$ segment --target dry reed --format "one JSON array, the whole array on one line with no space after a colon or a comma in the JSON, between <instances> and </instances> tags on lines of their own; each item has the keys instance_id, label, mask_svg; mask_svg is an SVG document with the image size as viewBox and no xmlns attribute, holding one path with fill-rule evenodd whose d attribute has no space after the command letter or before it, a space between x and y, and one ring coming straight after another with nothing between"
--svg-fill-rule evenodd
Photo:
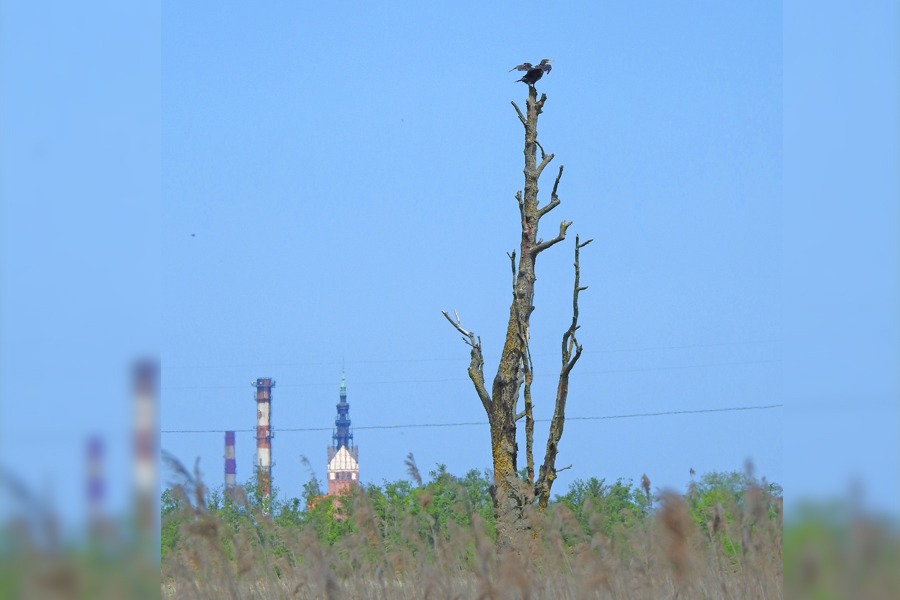
<instances>
[{"instance_id":1,"label":"dry reed","mask_svg":"<svg viewBox=\"0 0 900 600\"><path fill-rule=\"evenodd\" d=\"M378 508L368 493L358 492L342 500L341 534L328 538L307 523L282 523L237 499L238 525L224 523L222 516L203 509L202 503L183 503L177 518L182 519L177 544L162 562L162 598L360 598L385 599L456 598L513 599L552 598L694 598L698 599L781 598L781 521L779 497L772 497L764 486L748 484L742 502L711 507L699 525L686 498L672 492L660 495L657 510L646 510L643 519L605 533L603 508L586 499L575 511L561 502L553 503L546 514L534 515L534 527L512 551L500 552L495 547L491 524L473 509L462 490L446 508L448 521L440 522L425 510L446 497L425 493L417 495L418 508L397 515ZM645 477L641 489L649 497L649 480Z\"/></svg>"}]
</instances>

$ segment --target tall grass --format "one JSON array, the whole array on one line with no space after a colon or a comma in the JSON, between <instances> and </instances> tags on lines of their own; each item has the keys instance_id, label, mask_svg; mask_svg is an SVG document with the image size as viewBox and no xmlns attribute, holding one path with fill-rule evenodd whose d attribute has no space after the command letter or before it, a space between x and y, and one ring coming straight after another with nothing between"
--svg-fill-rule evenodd
<instances>
[{"instance_id":1,"label":"tall grass","mask_svg":"<svg viewBox=\"0 0 900 600\"><path fill-rule=\"evenodd\" d=\"M204 501L200 481L171 489L170 510L162 519L170 540L162 561L162 597L167 598L370 598L374 599L437 598L702 598L707 599L780 598L782 594L782 530L781 499L775 488L747 478L735 494L711 495L692 486L686 495L667 492L652 498L647 480L640 489L626 487L628 502L617 501L615 484L587 486L552 503L546 514L532 514L534 525L510 551L497 551L492 520L481 496L457 479L439 470L436 485L397 485L356 490L336 503L324 497L311 510L302 510L297 501L267 513L257 508L251 491L238 490L232 499Z\"/></svg>"}]
</instances>

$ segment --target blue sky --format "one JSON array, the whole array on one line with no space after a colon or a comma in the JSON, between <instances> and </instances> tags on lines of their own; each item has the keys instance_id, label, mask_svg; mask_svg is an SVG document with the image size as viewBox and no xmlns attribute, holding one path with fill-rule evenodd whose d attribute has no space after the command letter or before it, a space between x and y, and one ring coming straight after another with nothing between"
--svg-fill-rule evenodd
<instances>
[{"instance_id":1,"label":"blue sky","mask_svg":"<svg viewBox=\"0 0 900 600\"><path fill-rule=\"evenodd\" d=\"M85 516L86 443L91 435L105 438L108 506L120 513L131 497L132 406L128 368L137 357L157 355L160 344L160 108L159 13L150 7L56 3L2 2L0 137L0 240L0 317L0 466L30 488L39 501L54 505L69 523ZM0 492L0 513L31 509Z\"/></svg>"},{"instance_id":2,"label":"blue sky","mask_svg":"<svg viewBox=\"0 0 900 600\"><path fill-rule=\"evenodd\" d=\"M542 224L548 238L562 219L573 221L568 240L540 256L533 330L538 418L551 416L560 338L570 320L573 234L596 240L582 254L581 340L586 352L573 373L568 414L586 417L785 403L771 410L569 422L560 448L558 493L577 477L650 478L655 487L684 487L689 471L734 470L752 458L757 473L784 484L789 498L843 494L852 478L862 479L875 506L893 508L898 492L898 414L897 157L896 6L881 16L819 5L697 3L552 7L535 3L425 7L410 3L374 8L281 4L265 8L167 2L161 7L59 6L43 11L31 3L3 3L2 340L1 463L77 519L83 512L84 439L96 431L107 436L111 506L127 502L130 446L127 366L135 357L158 351L162 359L161 430L252 429L256 417L250 381L262 375L277 379L273 403L275 482L285 495L297 495L307 475L298 457L307 456L321 479L344 365L364 483L405 478L404 456L412 451L423 471L443 462L454 473L491 467L487 426L371 429L367 426L485 421L466 374L467 349L439 312L454 309L483 340L488 378L496 367L511 293L507 253L518 244L516 190L522 187L522 131L509 100L523 104L526 90L509 67L552 57L554 69L538 86L549 98L540 122L540 142L557 157L541 186L545 199L557 164L565 164L559 206ZM210 484L222 483L223 434L161 434L161 446L191 464L197 456ZM251 475L253 433L237 434L238 479ZM539 449L548 424L538 423Z\"/></svg>"},{"instance_id":3,"label":"blue sky","mask_svg":"<svg viewBox=\"0 0 900 600\"><path fill-rule=\"evenodd\" d=\"M593 7L547 10L538 4L462 10L406 3L385 7L259 9L168 6L163 13L163 270L165 274L162 430L249 429L256 423L250 380L262 375L276 378L273 406L275 480L285 494L297 494L306 476L298 456L305 455L323 478L329 432L288 432L283 429L331 427L343 363L356 426L486 421L466 375L467 350L439 312L457 308L466 326L482 336L490 379L502 343L510 295L507 253L518 245L515 191L522 186L522 130L509 101L523 104L526 89L508 69L525 60L553 57L555 67L538 88L550 96L540 126L540 141L567 168L560 189L562 204L543 224L549 238L563 218L574 221L569 241L540 256L533 327L538 418L550 418L558 368L560 338L570 319L573 233L596 239L583 253L582 341L586 350L573 378L568 414L584 417L781 403L781 340L778 314L781 199L781 34L779 10L715 8L636 10ZM741 469L747 457L770 479L782 480L782 409L763 411L569 423L559 459L561 493L575 477L639 478L645 471L657 486L685 486L689 470ZM425 470L443 462L454 473L491 467L487 427L357 430L363 482L405 477L404 457L411 451ZM222 434L162 434L163 447L188 461L197 455L213 483L221 480ZM252 473L253 433L237 435L239 480ZM548 424L542 423L538 440L542 447Z\"/></svg>"}]
</instances>

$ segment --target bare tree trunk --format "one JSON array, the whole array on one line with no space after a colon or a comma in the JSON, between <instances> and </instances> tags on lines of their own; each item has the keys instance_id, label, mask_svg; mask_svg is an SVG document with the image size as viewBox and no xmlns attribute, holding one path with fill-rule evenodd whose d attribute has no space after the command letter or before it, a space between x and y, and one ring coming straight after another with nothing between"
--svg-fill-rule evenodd
<instances>
[{"instance_id":1,"label":"bare tree trunk","mask_svg":"<svg viewBox=\"0 0 900 600\"><path fill-rule=\"evenodd\" d=\"M524 165L525 187L516 194L521 218L521 241L516 266L516 252L509 254L513 275L513 294L505 340L498 368L489 394L485 384L480 339L462 327L457 313L455 321L444 311L445 316L464 337L464 341L471 347L471 360L468 372L489 418L494 472L494 510L500 546L510 546L520 533L530 528L527 508L537 496L540 508L544 508L556 473L555 462L558 444L563 432L565 402L568 390L568 375L581 353L581 347L575 340L574 333L577 328L577 295L580 290L578 280L578 249L590 242L579 245L576 240L576 274L573 322L563 339L563 362L547 453L536 482L532 452L534 424L531 395L532 372L529 345L530 316L534 310L535 262L541 252L563 240L571 223L562 221L557 236L547 241L537 237L539 220L559 204L557 189L564 169L560 165L548 204L538 206L538 181L542 172L555 155L545 153L537 139L537 123L547 97L543 93L538 101L536 89L530 85L525 115L512 103L525 130ZM526 418L527 462L526 481L520 481L517 468L516 422L521 416ZM518 394L524 383L524 412L517 414ZM541 149L541 161L537 161L537 148Z\"/></svg>"}]
</instances>

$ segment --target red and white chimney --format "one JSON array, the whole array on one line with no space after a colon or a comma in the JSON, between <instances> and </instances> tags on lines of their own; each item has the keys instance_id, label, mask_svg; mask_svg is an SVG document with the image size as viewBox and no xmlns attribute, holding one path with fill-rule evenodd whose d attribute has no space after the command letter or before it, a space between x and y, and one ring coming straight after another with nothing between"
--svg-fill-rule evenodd
<instances>
[{"instance_id":1,"label":"red and white chimney","mask_svg":"<svg viewBox=\"0 0 900 600\"><path fill-rule=\"evenodd\" d=\"M257 424L257 432L256 436L257 446L256 456L257 484L261 494L265 498L269 498L271 494L271 468L272 464L271 447L271 440L273 436L271 425L271 388L275 386L275 382L270 377L259 378L251 384L256 388Z\"/></svg>"}]
</instances>

